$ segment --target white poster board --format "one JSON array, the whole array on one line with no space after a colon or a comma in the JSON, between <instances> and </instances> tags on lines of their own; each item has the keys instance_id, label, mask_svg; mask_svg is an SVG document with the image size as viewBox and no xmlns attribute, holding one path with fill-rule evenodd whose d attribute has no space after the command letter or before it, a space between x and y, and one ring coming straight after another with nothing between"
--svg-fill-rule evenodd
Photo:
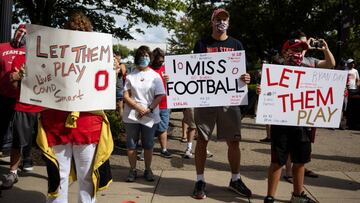
<instances>
[{"instance_id":1,"label":"white poster board","mask_svg":"<svg viewBox=\"0 0 360 203\"><path fill-rule=\"evenodd\" d=\"M176 55L165 56L165 63L166 73L170 79L167 84L167 104L170 109L180 108L203 107L226 106L247 105L247 94L248 90L246 84L239 79L242 74L246 73L245 56L245 51L235 51L231 52L204 53L198 54Z\"/></svg>"},{"instance_id":2,"label":"white poster board","mask_svg":"<svg viewBox=\"0 0 360 203\"><path fill-rule=\"evenodd\" d=\"M334 128L339 127L340 123L344 96L345 86L347 79L347 71L312 68L278 65L264 64L262 69L261 84L261 93L259 97L256 120L256 123L295 126L321 127Z\"/></svg>"},{"instance_id":3,"label":"white poster board","mask_svg":"<svg viewBox=\"0 0 360 203\"><path fill-rule=\"evenodd\" d=\"M26 57L26 75L22 81L20 101L24 103L33 104L53 109L68 111L88 111L104 109L115 109L115 82L116 78L113 66L112 35L108 34L92 32L84 32L59 29L36 25L26 24L27 32L26 40L27 44Z\"/></svg>"}]
</instances>

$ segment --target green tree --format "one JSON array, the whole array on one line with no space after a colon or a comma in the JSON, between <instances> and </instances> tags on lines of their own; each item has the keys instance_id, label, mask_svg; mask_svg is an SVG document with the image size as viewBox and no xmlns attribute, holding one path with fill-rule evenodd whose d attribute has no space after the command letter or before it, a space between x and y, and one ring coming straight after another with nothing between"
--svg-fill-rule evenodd
<instances>
[{"instance_id":1,"label":"green tree","mask_svg":"<svg viewBox=\"0 0 360 203\"><path fill-rule=\"evenodd\" d=\"M113 47L114 53L118 53L120 54L122 58L127 58L129 55L130 51L131 50L126 47L126 46L119 44L115 44L117 45L113 45Z\"/></svg>"},{"instance_id":2,"label":"green tree","mask_svg":"<svg viewBox=\"0 0 360 203\"><path fill-rule=\"evenodd\" d=\"M133 0L129 1L119 0L45 0L15 0L14 22L16 23L22 20L27 20L34 24L44 25L54 27L62 27L67 20L68 13L77 10L81 10L91 17L95 31L113 34L114 37L121 39L133 39L133 37L130 33L130 29L140 23L144 23L150 26L156 26L161 23L166 26L171 26L175 21L177 11L185 9L183 1L179 0L161 0L155 1ZM121 17L126 19L127 23L117 28L115 17ZM136 29L137 32L143 33L142 29Z\"/></svg>"},{"instance_id":3,"label":"green tree","mask_svg":"<svg viewBox=\"0 0 360 203\"><path fill-rule=\"evenodd\" d=\"M231 1L223 1L222 6L226 8L230 14L230 26L228 34L242 41L246 51L248 64L251 69L257 68L260 60L267 57L266 51L274 49L280 51L282 44L288 36L290 32L299 29L303 30L308 36L325 39L334 55L339 59L341 57L353 57L355 60L360 61L360 26L358 17L360 14L360 5L357 0L344 0L340 1L334 0L295 0L291 1L285 0L235 0ZM215 5L211 3L216 1L195 0L187 2L186 20L177 21L177 25L172 28L174 35L168 40L171 48L175 46L174 53L190 52L194 41L198 40L201 36L210 35L210 18L212 11ZM319 54L314 52L308 54Z\"/></svg>"}]
</instances>

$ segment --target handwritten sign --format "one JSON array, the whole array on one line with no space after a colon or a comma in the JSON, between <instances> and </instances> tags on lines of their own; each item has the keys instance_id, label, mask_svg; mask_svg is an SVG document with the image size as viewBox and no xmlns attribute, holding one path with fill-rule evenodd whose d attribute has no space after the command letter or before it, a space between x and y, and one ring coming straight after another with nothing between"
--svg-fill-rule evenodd
<instances>
[{"instance_id":1,"label":"handwritten sign","mask_svg":"<svg viewBox=\"0 0 360 203\"><path fill-rule=\"evenodd\" d=\"M245 57L245 51L234 51L232 52L222 52L197 54L179 55L165 56L165 62L166 74L169 75L170 80L167 84L167 103L168 107L173 109L178 108L203 107L224 106L247 105L247 94L248 90L246 84L239 79L241 75L246 72Z\"/></svg>"},{"instance_id":2,"label":"handwritten sign","mask_svg":"<svg viewBox=\"0 0 360 203\"><path fill-rule=\"evenodd\" d=\"M27 30L28 34L26 40L27 44L26 57L26 77L22 80L20 101L24 103L33 104L49 108L67 111L88 111L104 109L115 109L115 72L113 68L112 37L110 34L75 31L51 28L43 26L27 24Z\"/></svg>"},{"instance_id":3,"label":"handwritten sign","mask_svg":"<svg viewBox=\"0 0 360 203\"><path fill-rule=\"evenodd\" d=\"M344 96L345 85L347 78L347 72L343 71L324 69L288 66L264 64L262 69L261 86L261 93L259 98L256 121L257 123L281 125L296 126L323 127L328 127L335 128L339 127Z\"/></svg>"}]
</instances>

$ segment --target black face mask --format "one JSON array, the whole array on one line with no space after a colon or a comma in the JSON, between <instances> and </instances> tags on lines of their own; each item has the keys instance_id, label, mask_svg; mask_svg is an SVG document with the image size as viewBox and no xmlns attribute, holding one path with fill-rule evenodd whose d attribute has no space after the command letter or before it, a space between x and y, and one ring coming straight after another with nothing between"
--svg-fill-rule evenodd
<instances>
[{"instance_id":1,"label":"black face mask","mask_svg":"<svg viewBox=\"0 0 360 203\"><path fill-rule=\"evenodd\" d=\"M25 46L26 42L25 38L26 32L20 32L22 33L17 32L16 31L12 40L12 43L11 43L13 47L18 48Z\"/></svg>"},{"instance_id":2,"label":"black face mask","mask_svg":"<svg viewBox=\"0 0 360 203\"><path fill-rule=\"evenodd\" d=\"M158 63L154 62L152 66L157 69L161 67L162 65L162 63Z\"/></svg>"}]
</instances>

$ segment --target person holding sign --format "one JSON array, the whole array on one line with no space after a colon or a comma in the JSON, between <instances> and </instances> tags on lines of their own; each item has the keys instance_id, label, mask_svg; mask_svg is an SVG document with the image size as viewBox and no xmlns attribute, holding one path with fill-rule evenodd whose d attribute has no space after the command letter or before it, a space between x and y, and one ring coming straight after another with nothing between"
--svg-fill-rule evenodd
<instances>
[{"instance_id":1,"label":"person holding sign","mask_svg":"<svg viewBox=\"0 0 360 203\"><path fill-rule=\"evenodd\" d=\"M12 65L12 70L10 76L10 81L16 89L17 95L15 106L15 110L12 122L12 146L10 160L10 172L5 176L2 184L0 189L9 189L18 181L18 177L17 173L22 155L24 154L25 149L31 149L32 145L32 141L34 136L34 132L37 125L37 121L38 113L44 109L39 106L28 104L22 103L19 101L20 93L20 84L25 74L25 54L14 57Z\"/></svg>"},{"instance_id":2,"label":"person holding sign","mask_svg":"<svg viewBox=\"0 0 360 203\"><path fill-rule=\"evenodd\" d=\"M47 109L41 113L39 121L39 129L37 142L43 154L47 166L48 178L48 197L47 202L58 203L68 202L68 189L69 181L73 181L77 179L79 187L78 203L83 202L92 203L96 201L96 193L107 188L112 181L109 159L113 149L113 142L109 122L103 110L87 112L70 112L51 109ZM89 18L81 12L74 12L70 17L66 25L66 29L89 32L92 32L92 24Z\"/></svg>"},{"instance_id":3,"label":"person holding sign","mask_svg":"<svg viewBox=\"0 0 360 203\"><path fill-rule=\"evenodd\" d=\"M311 140L312 134L311 128L296 126L292 126L272 125L271 130L271 164L268 173L268 188L267 195L264 200L264 203L273 203L276 190L281 174L282 166L285 165L290 155L291 160L293 164L292 168L293 178L293 193L290 201L294 203L297 202L304 202L311 203L316 202L305 194L303 188L304 184L305 164L311 161ZM284 65L301 66L319 68L333 68L335 65L335 60L324 39L318 40L315 45L313 37L306 41L306 37L304 33L300 31L296 31L291 34L289 39L283 44L282 51L282 55L284 59ZM320 60L310 57L303 57L308 49L321 50L324 54L325 58L324 60ZM258 88L259 92L261 92L260 86Z\"/></svg>"},{"instance_id":4,"label":"person holding sign","mask_svg":"<svg viewBox=\"0 0 360 203\"><path fill-rule=\"evenodd\" d=\"M127 75L124 90L124 96L125 106L123 116L123 121L125 125L127 144L127 153L130 165L129 173L127 178L127 182L134 182L137 177L137 172L136 168L137 156L136 146L141 135L141 142L144 149L144 157L145 165L144 178L148 181L155 181L151 166L154 141L154 136L160 121L159 103L160 103L165 93L164 85L160 75L149 67L152 57L152 53L148 46L141 46L136 51L134 60L136 68L133 72Z\"/></svg>"},{"instance_id":5,"label":"person holding sign","mask_svg":"<svg viewBox=\"0 0 360 203\"><path fill-rule=\"evenodd\" d=\"M13 37L10 42L0 44L0 107L1 105L0 112L1 117L0 124L0 151L4 152L9 150L11 143L11 138L10 125L14 112L14 107L16 100L16 91L10 82L10 75L12 67L12 63L15 57L19 55L25 54L25 41L26 31L25 24L20 24L16 30Z\"/></svg>"},{"instance_id":6,"label":"person holding sign","mask_svg":"<svg viewBox=\"0 0 360 203\"><path fill-rule=\"evenodd\" d=\"M207 145L215 125L217 125L217 138L220 140L226 140L228 147L228 158L232 175L230 182L229 188L239 194L246 197L251 197L252 193L242 181L240 175L240 155L239 142L241 139L241 114L239 106L223 106L219 107L214 107L194 108L194 118L198 131L197 143L195 149L195 160L197 179L193 193L193 197L197 199L202 199L206 198L204 172L206 157ZM227 35L227 30L229 26L229 14L226 10L219 8L214 10L211 19L212 31L212 35L202 39L197 42L194 49L194 53L224 52L240 50L244 50L241 42ZM246 83L250 83L250 75L246 73L240 76L240 80Z\"/></svg>"}]
</instances>

